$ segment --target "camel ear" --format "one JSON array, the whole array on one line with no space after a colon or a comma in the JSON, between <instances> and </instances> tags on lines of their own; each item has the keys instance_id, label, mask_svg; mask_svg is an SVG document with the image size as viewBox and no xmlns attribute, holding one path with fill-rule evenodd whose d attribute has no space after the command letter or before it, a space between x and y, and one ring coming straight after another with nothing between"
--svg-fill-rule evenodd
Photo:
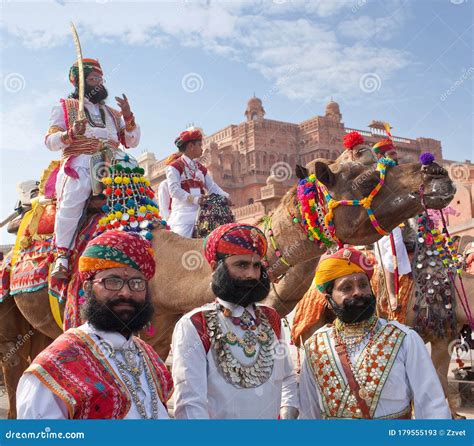
<instances>
[{"instance_id":1,"label":"camel ear","mask_svg":"<svg viewBox=\"0 0 474 446\"><path fill-rule=\"evenodd\" d=\"M315 174L317 179L327 187L331 187L335 182L335 176L334 174L326 163L317 161L315 164L314 168Z\"/></svg>"},{"instance_id":2,"label":"camel ear","mask_svg":"<svg viewBox=\"0 0 474 446\"><path fill-rule=\"evenodd\" d=\"M309 172L307 168L298 164L296 166L296 175L298 179L304 179L308 177L309 176Z\"/></svg>"}]
</instances>

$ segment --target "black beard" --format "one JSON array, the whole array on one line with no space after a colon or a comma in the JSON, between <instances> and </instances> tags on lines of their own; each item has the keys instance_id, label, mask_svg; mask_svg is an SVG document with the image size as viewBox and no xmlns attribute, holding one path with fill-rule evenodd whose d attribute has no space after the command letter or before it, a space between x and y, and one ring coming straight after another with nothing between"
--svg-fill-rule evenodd
<instances>
[{"instance_id":1,"label":"black beard","mask_svg":"<svg viewBox=\"0 0 474 446\"><path fill-rule=\"evenodd\" d=\"M154 309L151 301L151 297L147 294L145 301L142 303L137 302L132 299L120 298L112 299L104 303L99 302L92 292L87 298L81 309L81 316L97 329L108 332L118 332L127 337L132 333L137 332L144 328L151 320L154 313ZM115 311L114 306L119 303L126 303L132 305L135 310L131 311L127 310Z\"/></svg>"},{"instance_id":2,"label":"black beard","mask_svg":"<svg viewBox=\"0 0 474 446\"><path fill-rule=\"evenodd\" d=\"M263 267L260 280L249 280L233 279L230 275L224 261L220 261L213 275L212 282L212 290L215 295L225 301L246 307L254 303L259 302L266 298L270 291L270 281L268 275Z\"/></svg>"},{"instance_id":3,"label":"black beard","mask_svg":"<svg viewBox=\"0 0 474 446\"><path fill-rule=\"evenodd\" d=\"M85 91L85 98L89 99L90 103L96 104L100 103L105 100L108 96L108 92L104 85L102 83L101 85L94 87L86 86Z\"/></svg>"},{"instance_id":4,"label":"black beard","mask_svg":"<svg viewBox=\"0 0 474 446\"><path fill-rule=\"evenodd\" d=\"M349 324L361 322L367 320L375 313L376 307L376 300L374 294L368 294L360 297L347 299L340 305L336 304L331 295L327 297L337 318L343 322Z\"/></svg>"},{"instance_id":5,"label":"black beard","mask_svg":"<svg viewBox=\"0 0 474 446\"><path fill-rule=\"evenodd\" d=\"M105 100L108 96L108 92L104 85L102 84L96 87L92 87L86 84L85 86L84 97L88 99L92 104L97 104ZM70 96L71 98L78 99L79 96L78 91L78 86Z\"/></svg>"}]
</instances>

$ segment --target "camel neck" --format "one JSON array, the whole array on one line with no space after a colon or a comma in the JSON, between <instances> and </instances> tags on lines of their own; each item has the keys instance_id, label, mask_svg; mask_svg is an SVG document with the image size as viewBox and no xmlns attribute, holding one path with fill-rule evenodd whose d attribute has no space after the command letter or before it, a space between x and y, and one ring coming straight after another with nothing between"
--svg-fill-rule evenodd
<instances>
[{"instance_id":1,"label":"camel neck","mask_svg":"<svg viewBox=\"0 0 474 446\"><path fill-rule=\"evenodd\" d=\"M319 256L325 251L309 239L298 224L293 222L293 219L286 209L278 208L268 221L267 226L264 222L261 226L265 233L268 244L267 259L268 265L267 269L272 279L282 276L291 268L299 264Z\"/></svg>"}]
</instances>

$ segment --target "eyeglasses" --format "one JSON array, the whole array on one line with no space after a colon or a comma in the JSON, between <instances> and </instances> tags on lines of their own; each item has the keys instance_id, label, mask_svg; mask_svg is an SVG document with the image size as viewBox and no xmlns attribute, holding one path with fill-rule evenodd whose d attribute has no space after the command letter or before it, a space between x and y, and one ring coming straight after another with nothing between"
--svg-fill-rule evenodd
<instances>
[{"instance_id":1,"label":"eyeglasses","mask_svg":"<svg viewBox=\"0 0 474 446\"><path fill-rule=\"evenodd\" d=\"M118 291L122 289L125 284L127 284L129 288L132 292L140 292L145 290L147 282L145 279L139 278L131 278L127 280L122 279L117 277L108 277L105 278L94 280L94 282L102 283L105 289L112 291Z\"/></svg>"}]
</instances>

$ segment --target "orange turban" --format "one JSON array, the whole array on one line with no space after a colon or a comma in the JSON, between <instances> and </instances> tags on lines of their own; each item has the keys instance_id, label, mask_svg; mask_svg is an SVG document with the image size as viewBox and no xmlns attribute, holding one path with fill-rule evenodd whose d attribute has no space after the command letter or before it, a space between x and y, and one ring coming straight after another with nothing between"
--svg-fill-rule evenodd
<instances>
[{"instance_id":1,"label":"orange turban","mask_svg":"<svg viewBox=\"0 0 474 446\"><path fill-rule=\"evenodd\" d=\"M355 273L365 273L370 280L373 274L374 264L372 260L367 257L360 251L353 248L343 248L332 254L322 256L317 267L314 281L316 286L321 292L325 292L328 287L338 278L346 276Z\"/></svg>"},{"instance_id":2,"label":"orange turban","mask_svg":"<svg viewBox=\"0 0 474 446\"><path fill-rule=\"evenodd\" d=\"M98 272L106 269L126 267L130 267L142 272L146 279L149 280L154 276L155 270L155 262L152 248L150 243L137 234L116 230L111 230L103 233L91 240L87 245L79 260L79 270L81 281L90 280Z\"/></svg>"}]
</instances>

